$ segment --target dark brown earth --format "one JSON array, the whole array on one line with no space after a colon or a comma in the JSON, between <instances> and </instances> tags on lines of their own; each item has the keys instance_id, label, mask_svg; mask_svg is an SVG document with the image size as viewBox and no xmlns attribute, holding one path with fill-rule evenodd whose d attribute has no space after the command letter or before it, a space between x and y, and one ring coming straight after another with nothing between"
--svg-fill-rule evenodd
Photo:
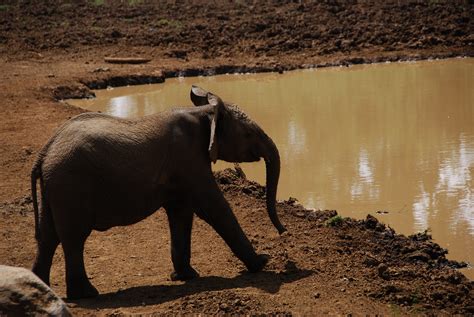
<instances>
[{"instance_id":1,"label":"dark brown earth","mask_svg":"<svg viewBox=\"0 0 474 317\"><path fill-rule=\"evenodd\" d=\"M327 1L316 3L275 1L264 4L252 1L187 3L172 1L149 4L143 1L124 1L120 3L21 1L3 1L0 9L0 264L31 267L35 252L33 216L29 192L29 172L36 153L60 124L83 110L68 106L56 100L68 97L87 97L93 94L89 89L160 81L169 76L248 71L284 71L289 69L374 62L474 55L473 4L432 1L403 1L350 4ZM168 230L164 213L160 212L133 226L116 228L92 235L86 244L86 263L90 277L102 294L99 298L69 303L74 314L82 315L142 313L157 314L304 314L359 315L372 314L394 315L419 314L432 315L474 315L474 283L452 268L460 265L446 260L446 252L423 234L407 237L399 235L372 217L360 221L337 217L334 211L307 211L293 199L278 204L278 211L290 234L279 237L264 212L263 190L258 184L247 182L228 170L217 177L241 224L258 250L271 255L271 261L263 273L249 274L210 227L196 218L193 236L193 264L202 277L187 283L170 282L168 276L171 271ZM65 296L63 258L60 249L55 257L52 274L52 287L61 296ZM139 65L105 64L104 57L151 57L151 63Z\"/></svg>"}]
</instances>

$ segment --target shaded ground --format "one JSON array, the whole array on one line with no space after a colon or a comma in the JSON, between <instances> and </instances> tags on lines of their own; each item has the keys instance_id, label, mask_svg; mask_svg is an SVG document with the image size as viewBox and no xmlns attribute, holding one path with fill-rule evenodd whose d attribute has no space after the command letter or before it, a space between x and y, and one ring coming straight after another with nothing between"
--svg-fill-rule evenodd
<instances>
[{"instance_id":1,"label":"shaded ground","mask_svg":"<svg viewBox=\"0 0 474 317\"><path fill-rule=\"evenodd\" d=\"M324 66L390 60L473 55L473 5L425 3L339 5L332 1L318 4L280 3L269 5L253 5L244 1L236 3L221 2L193 5L172 1L158 5L103 5L23 1L20 5L12 2L0 5L0 216L0 264L30 267L34 256L33 221L29 190L29 173L34 156L59 124L83 110L67 106L55 99L92 95L89 88L159 81L167 76L220 73L231 71L275 71L315 65ZM80 315L115 314L130 312L153 313L199 313L362 314L453 313L474 314L473 284L449 267L457 264L445 260L445 252L423 235L403 238L370 217L363 221L332 218L333 227L325 224L335 213L307 211L293 201L281 203L278 207L282 219L291 233L279 238L265 215L261 188L253 183L248 183L229 172L218 177L242 225L259 251L270 254L272 259L266 271L258 274L246 274L243 267L214 232L200 220L196 220L193 235L193 264L201 273L202 278L184 284L168 281L171 268L168 231L164 214L160 212L136 225L94 234L87 242L86 258L89 274L102 295L96 299L71 303L73 313ZM53 289L64 297L64 273L62 252L57 251L52 274ZM103 62L104 56L143 56L153 58L147 65L111 65Z\"/></svg>"}]
</instances>

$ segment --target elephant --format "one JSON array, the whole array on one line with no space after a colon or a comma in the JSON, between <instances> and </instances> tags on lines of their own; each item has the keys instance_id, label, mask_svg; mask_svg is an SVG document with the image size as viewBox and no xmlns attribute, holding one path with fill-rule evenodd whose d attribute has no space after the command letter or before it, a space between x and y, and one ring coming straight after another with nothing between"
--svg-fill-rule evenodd
<instances>
[{"instance_id":1,"label":"elephant","mask_svg":"<svg viewBox=\"0 0 474 317\"><path fill-rule=\"evenodd\" d=\"M35 220L36 256L32 271L49 286L52 260L57 247L61 242L65 258L66 291L68 299L75 299L98 296L98 292L88 279L84 264L84 243L93 230L104 231L115 226L125 226L141 221L162 207L166 212L171 235L172 280L187 280L200 276L190 265L192 224L194 214L205 221L220 235L237 258L243 262L249 272L260 272L270 259L268 255L256 253L215 181L211 166L217 160L232 162L253 162L264 158L266 167L266 204L269 218L280 234L286 230L279 220L276 210L276 196L280 170L280 159L278 149L272 140L261 128L236 106L223 102L219 96L193 85L190 93L191 101L197 107L183 107L135 119L124 119L100 113L83 113L72 118L62 125L39 152L31 172L31 186ZM37 183L39 178L41 203L38 203Z\"/></svg>"}]
</instances>

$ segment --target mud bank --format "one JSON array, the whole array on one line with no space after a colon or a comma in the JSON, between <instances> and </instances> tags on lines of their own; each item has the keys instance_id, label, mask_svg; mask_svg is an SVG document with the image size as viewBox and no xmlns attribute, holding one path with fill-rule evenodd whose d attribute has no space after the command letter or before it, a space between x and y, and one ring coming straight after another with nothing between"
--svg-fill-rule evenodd
<instances>
[{"instance_id":1,"label":"mud bank","mask_svg":"<svg viewBox=\"0 0 474 317\"><path fill-rule=\"evenodd\" d=\"M412 62L424 60L430 60L452 58L462 58L474 56L452 52L445 53L415 54L389 54L384 56L366 57L350 57L312 64L303 64L291 63L284 65L262 65L258 63L255 65L230 65L206 66L194 68L166 69L159 71L152 68L141 70L146 73L124 74L118 75L114 74L110 74L110 68L106 67L101 67L92 71L98 75L81 79L76 83L72 83L68 86L62 86L52 87L51 93L55 100L94 98L96 94L91 90L103 89L114 87L141 85L161 83L165 82L166 78L208 76L228 74L263 73L273 72L282 74L286 71L301 69L314 69L330 67L349 67L353 65L382 63L393 62Z\"/></svg>"}]
</instances>

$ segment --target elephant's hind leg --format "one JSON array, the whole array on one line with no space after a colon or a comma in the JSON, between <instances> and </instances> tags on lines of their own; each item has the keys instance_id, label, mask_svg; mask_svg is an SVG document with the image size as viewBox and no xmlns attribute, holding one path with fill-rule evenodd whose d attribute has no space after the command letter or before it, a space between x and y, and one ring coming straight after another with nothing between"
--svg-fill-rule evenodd
<instances>
[{"instance_id":1,"label":"elephant's hind leg","mask_svg":"<svg viewBox=\"0 0 474 317\"><path fill-rule=\"evenodd\" d=\"M62 242L65 257L66 267L66 273L67 295L68 299L77 299L81 298L94 297L98 295L98 291L96 289L90 282L87 276L85 268L83 254L85 241L89 234L83 236L70 238Z\"/></svg>"},{"instance_id":2,"label":"elephant's hind leg","mask_svg":"<svg viewBox=\"0 0 474 317\"><path fill-rule=\"evenodd\" d=\"M48 285L50 285L50 273L53 257L59 243L59 239L55 228L51 213L48 207L43 202L42 207L42 215L39 220L39 224L37 240L37 255L32 270L40 279Z\"/></svg>"},{"instance_id":3,"label":"elephant's hind leg","mask_svg":"<svg viewBox=\"0 0 474 317\"><path fill-rule=\"evenodd\" d=\"M171 280L187 280L200 276L190 265L191 247L191 236L193 217L193 212L190 208L172 205L165 206L167 213L171 236L171 253L174 271L171 275Z\"/></svg>"},{"instance_id":4,"label":"elephant's hind leg","mask_svg":"<svg viewBox=\"0 0 474 317\"><path fill-rule=\"evenodd\" d=\"M95 287L91 284L87 276L85 268L83 255L85 242L92 230L90 224L87 220L87 213L81 213L78 208L77 210L55 214L59 218L57 222L61 224L58 228L58 234L62 245L65 258L66 270L66 275L67 295L68 299L77 299L97 296L98 292ZM66 208L58 210L67 210Z\"/></svg>"}]
</instances>

